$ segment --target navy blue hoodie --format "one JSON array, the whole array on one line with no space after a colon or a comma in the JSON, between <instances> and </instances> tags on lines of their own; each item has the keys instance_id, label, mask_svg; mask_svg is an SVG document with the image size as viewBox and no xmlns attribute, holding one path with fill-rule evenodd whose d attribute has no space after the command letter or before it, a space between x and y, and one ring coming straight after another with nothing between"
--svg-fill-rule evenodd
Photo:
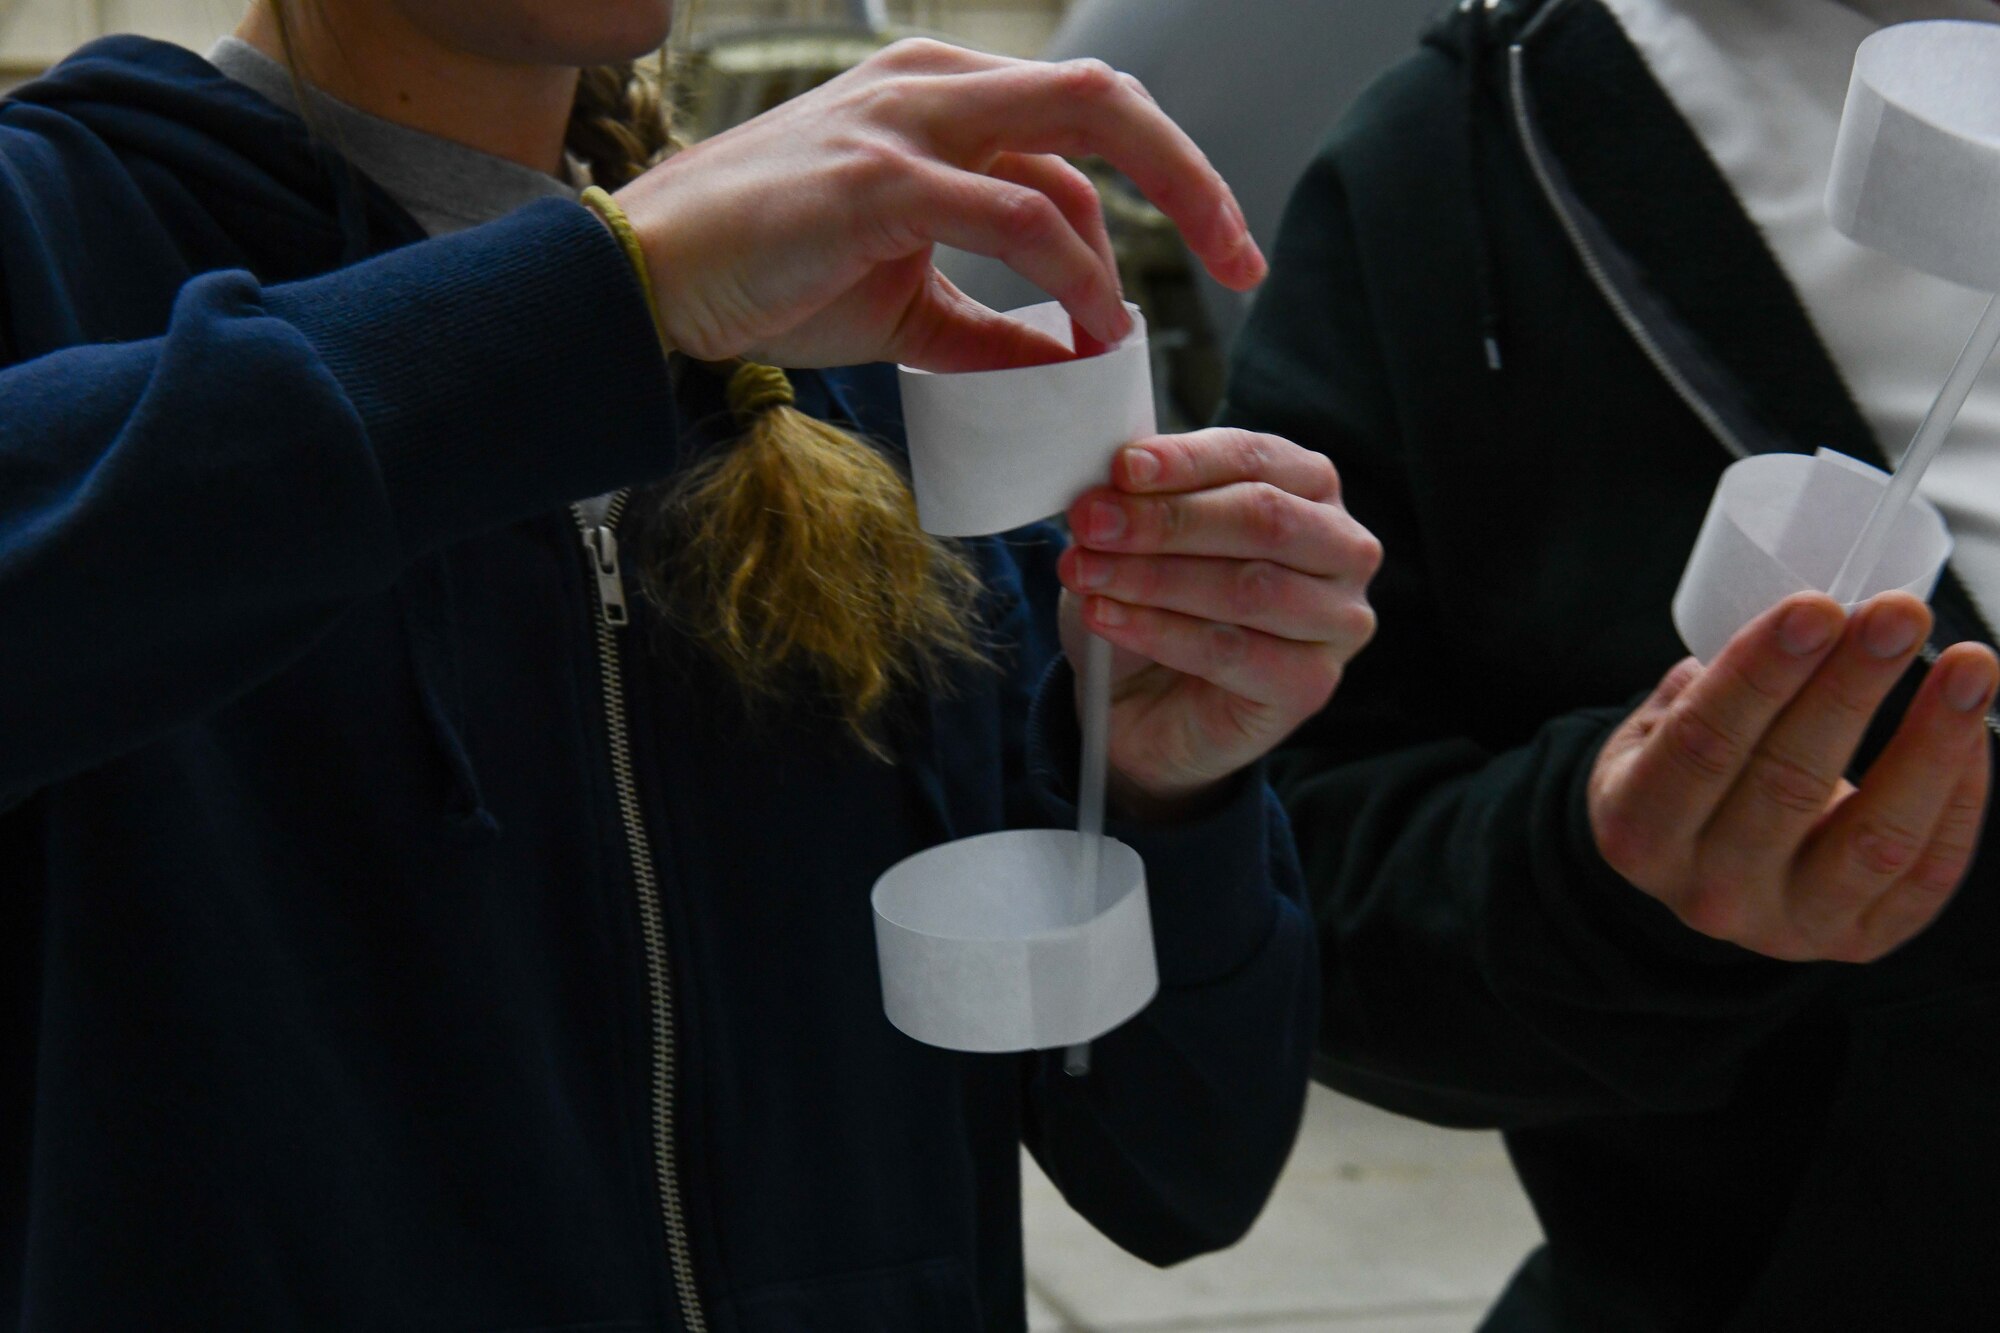
<instances>
[{"instance_id":1,"label":"navy blue hoodie","mask_svg":"<svg viewBox=\"0 0 2000 1333\"><path fill-rule=\"evenodd\" d=\"M1023 1325L1017 1147L1025 1140L1071 1201L1128 1250L1164 1263L1233 1241L1256 1215L1295 1134L1312 1034L1315 970L1289 839L1262 783L1246 779L1196 825L1116 829L1147 858L1164 989L1148 1011L1099 1043L1091 1075L1067 1079L1049 1056L971 1057L919 1046L882 1018L867 896L878 872L918 847L1007 825L1066 824L1075 728L1054 631L1051 533L976 544L997 663L898 713L892 765L866 757L809 699L760 713L634 597L622 626L608 604L626 570L574 501L672 473L714 444L723 404L701 371L670 381L626 261L587 211L555 201L438 241L313 142L301 123L179 49L122 37L93 45L0 107L0 1319L24 1329L993 1330ZM894 384L878 371L800 378L802 406L896 440Z\"/></svg>"}]
</instances>

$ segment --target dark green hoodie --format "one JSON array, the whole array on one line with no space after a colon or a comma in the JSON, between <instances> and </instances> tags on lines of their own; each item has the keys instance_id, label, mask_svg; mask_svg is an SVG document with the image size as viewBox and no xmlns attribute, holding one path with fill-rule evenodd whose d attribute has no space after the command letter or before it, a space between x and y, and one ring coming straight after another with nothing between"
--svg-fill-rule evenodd
<instances>
[{"instance_id":1,"label":"dark green hoodie","mask_svg":"<svg viewBox=\"0 0 2000 1333\"><path fill-rule=\"evenodd\" d=\"M1720 472L1738 455L1826 446L1878 462L1878 448L1760 235L1609 13L1592 0L1456 9L1340 125L1294 196L1268 285L1237 353L1225 417L1324 449L1340 467L1353 513L1383 539L1389 558L1373 592L1382 628L1331 704L1289 747L1283 785L1307 859L1324 956L1320 1076L1342 1090L1443 1125L1501 1127L1548 1236L1488 1322L1502 1330L1956 1330L2000 1327L2000 1158L1989 1116L2000 1088L1995 859L1984 853L1946 915L1899 954L1870 967L1778 964L1694 934L1605 866L1587 829L1583 783L1608 731L1683 653L1668 603ZM1993 635L1947 579L1932 646Z\"/></svg>"}]
</instances>

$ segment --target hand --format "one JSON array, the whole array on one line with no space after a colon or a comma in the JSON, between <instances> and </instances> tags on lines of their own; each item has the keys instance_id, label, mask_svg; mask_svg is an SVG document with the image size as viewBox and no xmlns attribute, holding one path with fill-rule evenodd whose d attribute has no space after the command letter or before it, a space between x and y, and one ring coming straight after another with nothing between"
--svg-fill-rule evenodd
<instances>
[{"instance_id":1,"label":"hand","mask_svg":"<svg viewBox=\"0 0 2000 1333\"><path fill-rule=\"evenodd\" d=\"M1940 655L1892 739L1857 789L1843 777L1870 719L1918 651L1931 624L1927 608L1906 593L1878 596L1846 623L1840 606L1821 594L1793 596L1740 631L1708 668L1684 660L1606 743L1589 781L1589 814L1597 845L1613 868L1700 932L1779 959L1866 962L1883 956L1926 927L1949 901L1976 851L1990 777L1986 715L2000 677L2000 664L1984 646L1958 644Z\"/></svg>"},{"instance_id":2,"label":"hand","mask_svg":"<svg viewBox=\"0 0 2000 1333\"><path fill-rule=\"evenodd\" d=\"M1132 78L1093 60L1053 64L983 55L927 40L900 42L823 86L670 159L616 194L647 256L665 329L674 346L705 361L744 355L790 367L899 361L943 373L1066 360L1062 344L1001 317L958 292L931 264L937 242L1001 259L1054 296L1095 338L1113 343L1130 331L1097 194L1087 178L1056 155L1101 154L1126 174L1173 219L1215 278L1240 291L1260 282L1266 266L1230 191L1205 158Z\"/></svg>"},{"instance_id":3,"label":"hand","mask_svg":"<svg viewBox=\"0 0 2000 1333\"><path fill-rule=\"evenodd\" d=\"M1085 493L1068 512L1075 544L1061 558L1066 649L1078 661L1084 631L1096 633L1116 646L1109 757L1113 795L1129 813L1159 817L1199 798L1205 789L1262 756L1330 699L1345 666L1373 635L1376 620L1364 593L1381 560L1381 544L1341 507L1336 469L1324 456L1273 436L1216 428L1182 436L1147 439L1123 450L1114 462L1111 486Z\"/></svg>"}]
</instances>

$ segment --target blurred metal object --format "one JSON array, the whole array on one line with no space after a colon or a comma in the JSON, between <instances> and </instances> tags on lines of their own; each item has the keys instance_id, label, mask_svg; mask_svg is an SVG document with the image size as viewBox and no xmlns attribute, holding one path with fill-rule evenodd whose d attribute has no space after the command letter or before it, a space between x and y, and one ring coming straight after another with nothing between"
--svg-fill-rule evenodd
<instances>
[{"instance_id":1,"label":"blurred metal object","mask_svg":"<svg viewBox=\"0 0 2000 1333\"><path fill-rule=\"evenodd\" d=\"M678 124L695 140L738 125L839 75L905 34L891 24L886 0L840 0L846 18L826 16L826 5L790 6L791 16L740 23L694 36L679 59L674 86Z\"/></svg>"},{"instance_id":2,"label":"blurred metal object","mask_svg":"<svg viewBox=\"0 0 2000 1333\"><path fill-rule=\"evenodd\" d=\"M888 31L871 32L848 25L788 25L781 27L760 26L726 30L697 37L679 59L673 88L678 123L691 138L700 139L738 125L841 74L895 39Z\"/></svg>"}]
</instances>

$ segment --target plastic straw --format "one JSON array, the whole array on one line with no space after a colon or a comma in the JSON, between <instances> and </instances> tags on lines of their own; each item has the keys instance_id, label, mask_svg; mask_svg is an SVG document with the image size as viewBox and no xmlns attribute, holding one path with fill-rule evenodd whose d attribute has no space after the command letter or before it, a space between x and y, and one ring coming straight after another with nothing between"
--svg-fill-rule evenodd
<instances>
[{"instance_id":1,"label":"plastic straw","mask_svg":"<svg viewBox=\"0 0 2000 1333\"><path fill-rule=\"evenodd\" d=\"M1859 600L1861 589L1878 564L1895 525L1924 474L1941 449L1978 378L2000 343L2000 294L1990 301L1950 374L1829 588L1829 596L1845 605Z\"/></svg>"},{"instance_id":2,"label":"plastic straw","mask_svg":"<svg viewBox=\"0 0 2000 1333\"><path fill-rule=\"evenodd\" d=\"M1112 645L1094 634L1087 637L1083 657L1082 751L1078 793L1079 858L1077 871L1078 922L1095 916L1102 849L1108 765L1108 736L1112 667ZM1065 1049L1064 1071L1074 1077L1088 1073L1090 1066L1090 1046L1086 1042Z\"/></svg>"}]
</instances>

